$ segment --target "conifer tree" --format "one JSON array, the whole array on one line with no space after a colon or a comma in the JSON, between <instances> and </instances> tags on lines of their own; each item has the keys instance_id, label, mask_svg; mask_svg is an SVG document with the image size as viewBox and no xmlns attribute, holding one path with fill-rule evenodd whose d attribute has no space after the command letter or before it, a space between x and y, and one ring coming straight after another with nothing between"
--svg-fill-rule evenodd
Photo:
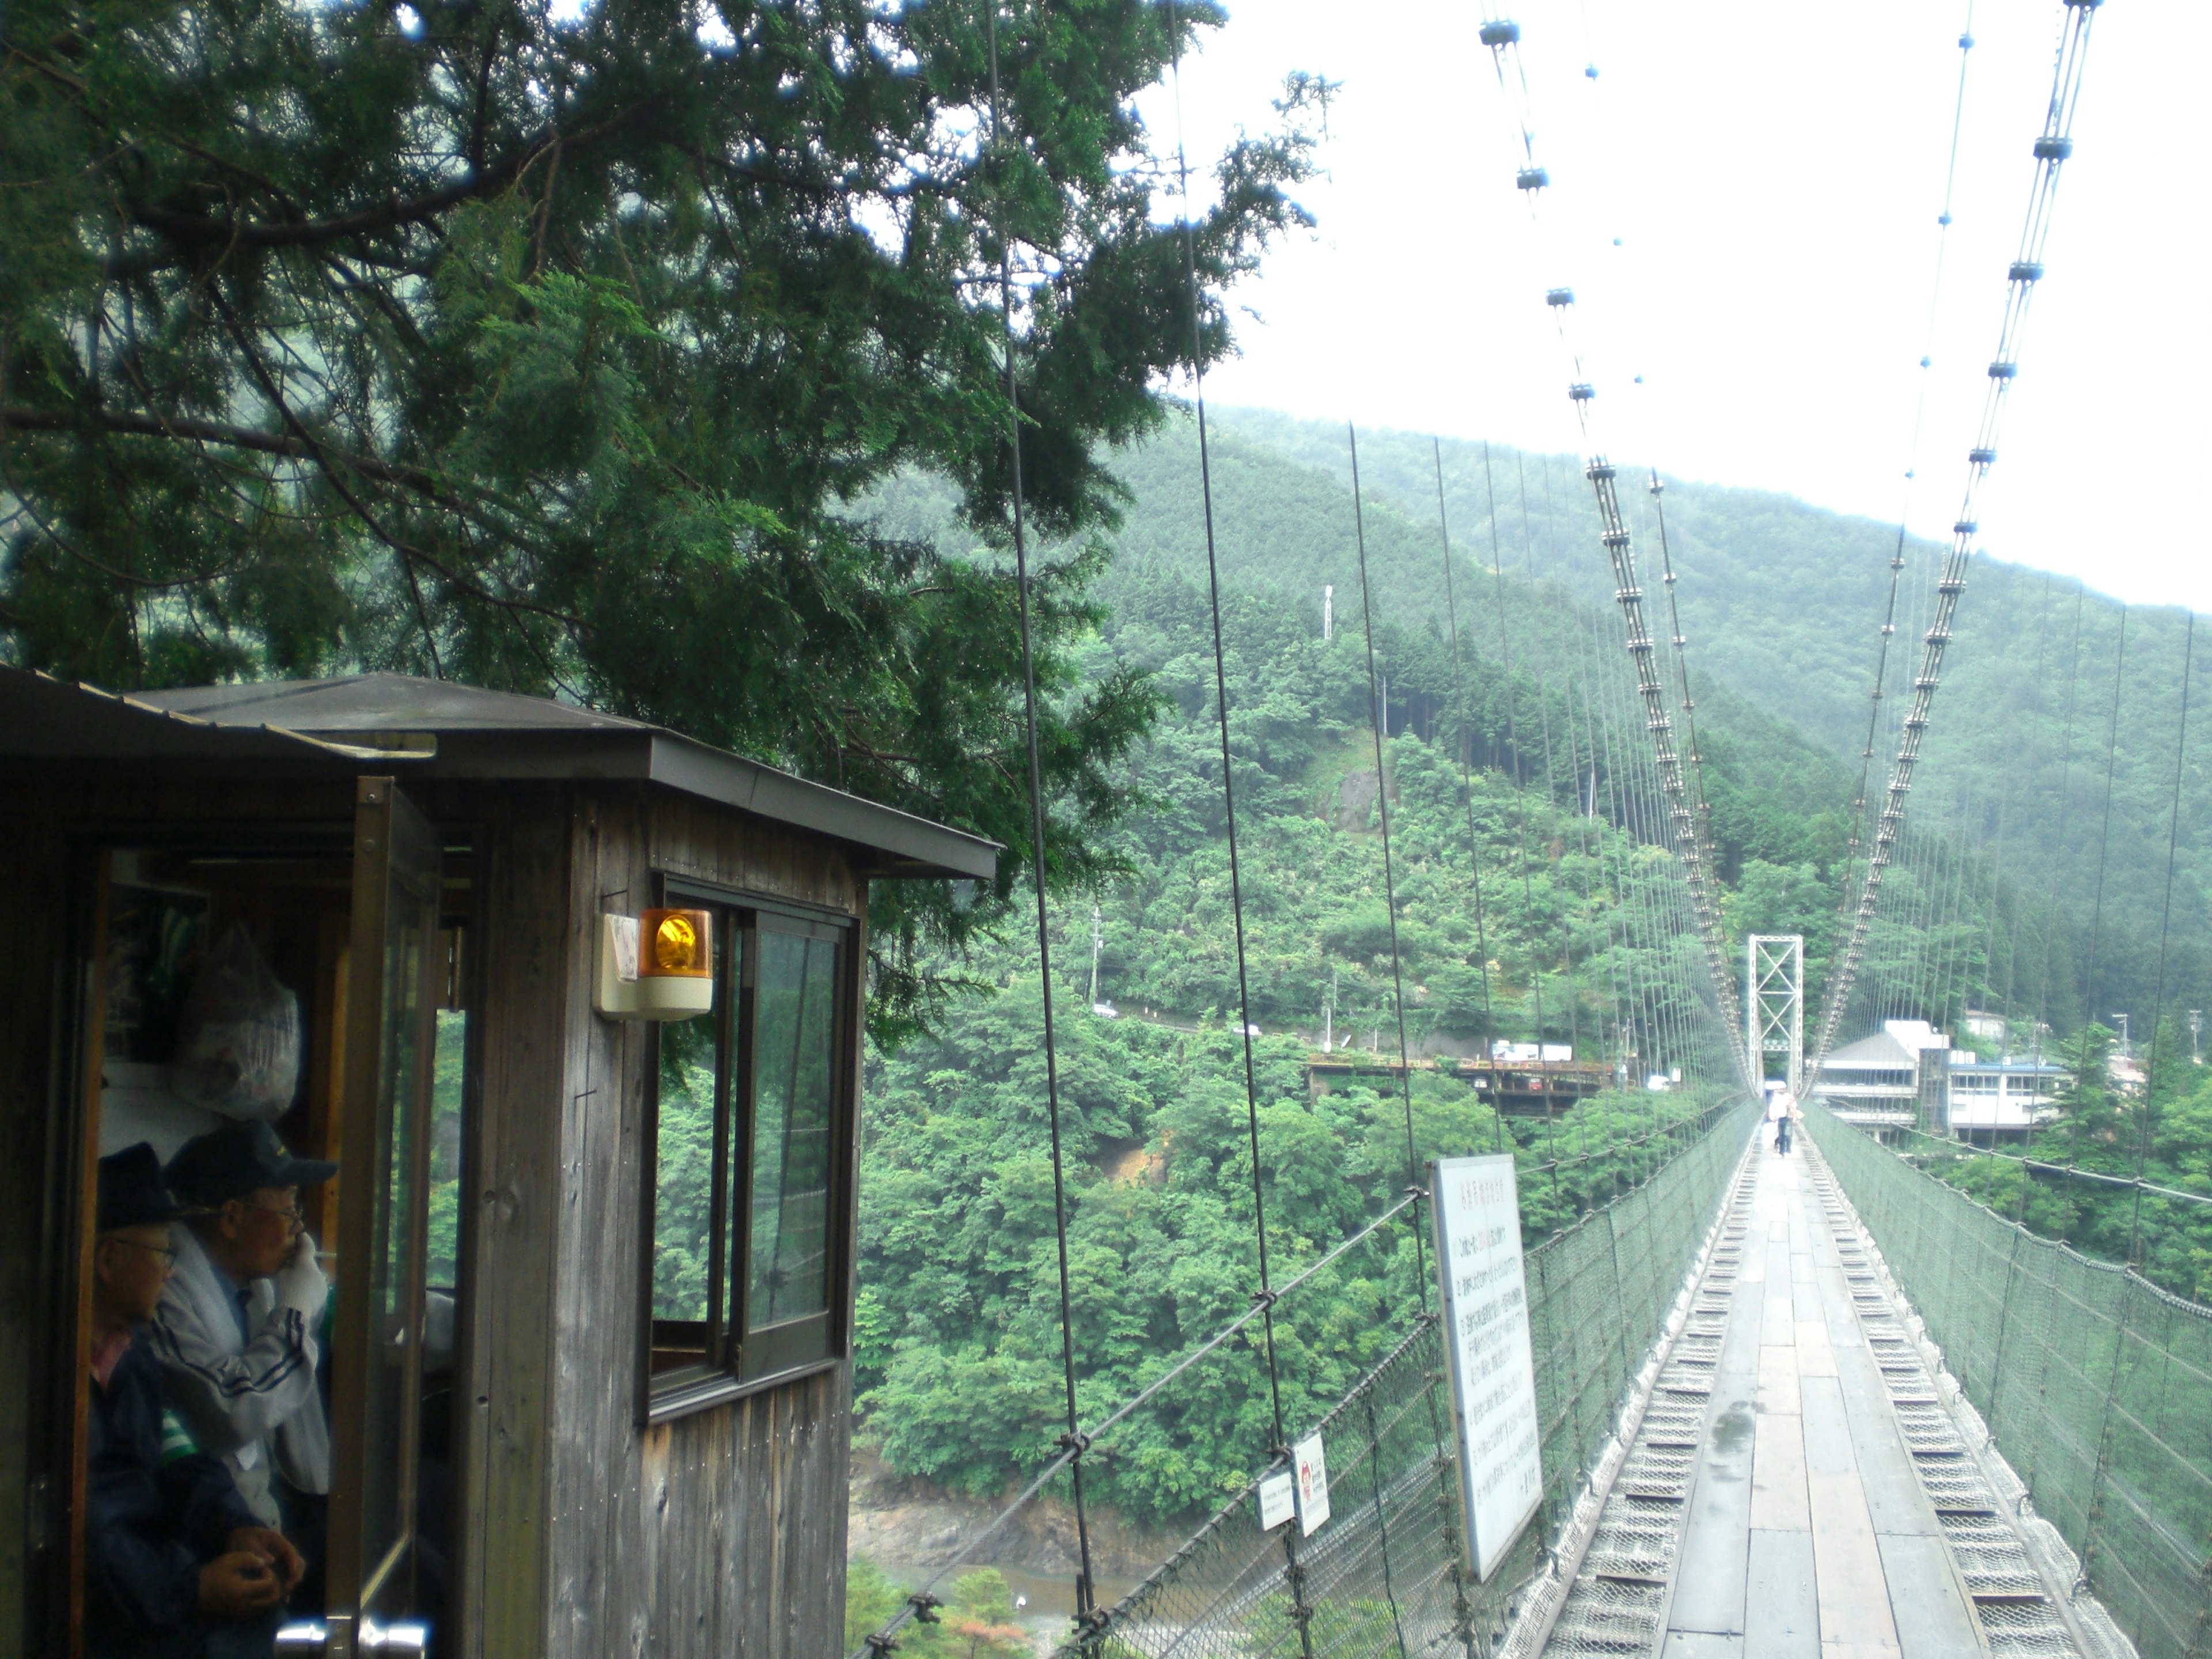
<instances>
[{"instance_id":1,"label":"conifer tree","mask_svg":"<svg viewBox=\"0 0 2212 1659\"><path fill-rule=\"evenodd\" d=\"M1111 522L1116 492L1097 456L1158 421L1164 375L1192 354L1182 240L1159 195L1170 179L1133 102L1218 9L1139 0L995 0L1005 124L990 131L988 31L980 0L598 0L570 13L527 0L19 0L7 13L0 143L0 658L118 688L383 667L558 696L649 719L1009 843L1000 892L1022 871L1028 811L1007 535L1011 473L998 276L1003 237L1015 275L1024 477L1031 526L1064 548L1034 579L1056 880L1095 880L1121 799L1108 770L1150 723L1153 695L1133 672L1077 684L1068 646L1093 624L1086 534ZM1221 156L1194 235L1207 359L1231 349L1222 290L1302 215L1288 195L1307 165L1294 81L1281 135L1240 140ZM884 536L860 508L868 491L904 471L940 475L959 490L968 544L951 549ZM992 914L937 893L877 919L900 959ZM878 1005L894 1022L917 988L894 970Z\"/></svg>"}]
</instances>

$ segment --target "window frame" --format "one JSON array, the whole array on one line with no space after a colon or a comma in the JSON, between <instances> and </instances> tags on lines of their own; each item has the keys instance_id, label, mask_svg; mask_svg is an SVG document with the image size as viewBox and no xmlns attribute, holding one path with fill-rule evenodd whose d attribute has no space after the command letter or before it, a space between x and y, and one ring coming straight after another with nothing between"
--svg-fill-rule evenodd
<instances>
[{"instance_id":1,"label":"window frame","mask_svg":"<svg viewBox=\"0 0 2212 1659\"><path fill-rule=\"evenodd\" d=\"M641 1238L637 1358L640 1420L647 1425L668 1421L834 1369L848 1361L859 1072L854 1036L860 1012L860 926L851 914L690 877L656 872L652 884L658 905L706 907L715 914L714 1037L714 1080L708 1243L710 1296L702 1359L655 1372L655 1336L666 1324L653 1316L662 1025L653 1022L647 1035L641 1163ZM823 1312L769 1328L783 1340L750 1341L746 1320L750 1286L753 1164L757 1121L757 976L763 919L769 931L827 939L842 951L836 963L825 1223L825 1306ZM822 1340L795 1358L785 1358L792 1325L818 1322Z\"/></svg>"}]
</instances>

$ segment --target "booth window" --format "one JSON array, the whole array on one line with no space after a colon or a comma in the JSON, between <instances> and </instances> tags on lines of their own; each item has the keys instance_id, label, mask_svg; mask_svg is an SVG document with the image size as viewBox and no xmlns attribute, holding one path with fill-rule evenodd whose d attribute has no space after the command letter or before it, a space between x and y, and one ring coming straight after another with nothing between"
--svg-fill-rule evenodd
<instances>
[{"instance_id":1,"label":"booth window","mask_svg":"<svg viewBox=\"0 0 2212 1659\"><path fill-rule=\"evenodd\" d=\"M653 1412L672 1410L828 1359L840 1351L837 1328L845 1225L842 1152L851 1097L849 927L781 909L719 900L671 883L670 901L712 911L715 993L712 1013L657 1026L650 1271L650 1390Z\"/></svg>"}]
</instances>

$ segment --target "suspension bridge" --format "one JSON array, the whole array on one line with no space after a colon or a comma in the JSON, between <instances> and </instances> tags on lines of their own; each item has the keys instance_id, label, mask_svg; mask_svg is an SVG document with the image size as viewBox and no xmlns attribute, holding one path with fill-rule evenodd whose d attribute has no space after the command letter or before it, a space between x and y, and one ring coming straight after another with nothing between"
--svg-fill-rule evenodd
<instances>
[{"instance_id":1,"label":"suspension bridge","mask_svg":"<svg viewBox=\"0 0 2212 1659\"><path fill-rule=\"evenodd\" d=\"M2100 0L2063 0L2045 122L2021 145L2030 182L1948 544L1917 561L1900 520L1878 617L1833 619L1838 634L1868 638L1870 685L1839 907L1827 935L1733 935L1724 900L1663 487L1609 460L1571 282L1531 295L1530 322L1555 331L1582 451L1584 549L1610 573L1613 605L1579 614L1565 648L1516 646L1505 539L1517 506L1528 575L1536 577L1524 462L1503 488L1484 452L1477 557L1453 547L1442 447L1436 448L1436 605L1463 712L1475 653L1534 695L1504 697L1512 854L1500 860L1478 826L1473 752L1458 756L1485 1022L1510 996L1571 1059L1424 1060L1408 1042L1387 697L1382 691L1358 434L1347 432L1350 546L1364 634L1395 1051L1315 1054L1306 1070L1314 1093L1358 1084L1398 1097L1405 1123L1402 1192L1328 1249L1289 1253L1268 1230L1207 414L1202 382L1192 382L1240 1022L1254 1238L1250 1305L1103 1411L1079 1398L1053 1011L1052 929L1041 872L1036 898L1058 1235L1065 1428L965 1559L981 1561L1043 1506L1071 1518L1077 1542L1072 1617L1054 1651L1108 1656L1487 1656L2212 1655L2212 1312L2153 1267L2159 1230L2197 1225L2212 1196L2148 1179L2153 1091L2119 1082L2103 1144L2136 1153L2133 1174L2027 1155L2066 1075L2050 1060L2054 950L2002 896L2004 803L1994 844L1911 816L1979 531L1978 504L2019 373ZM1436 1194L1414 1117L1416 1073L1471 1079L1498 1109L1496 1144L1442 1152L1514 1153L1528 1228L1522 1260L1540 1489L1530 1520L1501 1552L1473 1547L1453 1341L1435 1286ZM1245 1484L1119 1594L1104 1595L1086 1475L1172 1435L1183 1407L1239 1366L1263 1378L1270 1422ZM1388 1288L1388 1347L1343 1396L1304 1415L1284 1381L1310 1297L1359 1273ZM1490 7L1481 25L1514 180L1546 255L1547 167L1516 21ZM1485 896L1528 898L1543 864L1571 867L1579 908L1557 923L1556 972L1494 985ZM2076 597L2066 683L2063 773L2108 771L2089 957L2099 951L2125 616L2108 731L2098 732ZM2185 635L2153 1019L2164 1006L2194 620ZM854 1650L888 1653L939 1617L940 1573ZM1848 1085L1861 1047L1887 1042L1896 1109L1869 1113ZM1761 1109L1778 1085L1806 1103L1797 1145L1783 1153ZM2108 1200L2095 1229L2044 1216L2090 1186ZM1987 1146L1965 1142L1961 1100L1990 1077ZM1995 1019L1996 1061L1932 1019ZM1028 583L1018 432L1011 428L1017 560ZM1326 1449L1319 1520L1304 1483ZM1206 311L1187 258L1194 348ZM1592 1144L1588 1106L1609 1101L1603 1141ZM1967 14L1953 153L1973 41ZM1009 331L1017 303L1011 265L1000 271ZM1819 1004L1808 1008L1808 956L1820 958ZM1571 799L1573 842L1547 829Z\"/></svg>"}]
</instances>

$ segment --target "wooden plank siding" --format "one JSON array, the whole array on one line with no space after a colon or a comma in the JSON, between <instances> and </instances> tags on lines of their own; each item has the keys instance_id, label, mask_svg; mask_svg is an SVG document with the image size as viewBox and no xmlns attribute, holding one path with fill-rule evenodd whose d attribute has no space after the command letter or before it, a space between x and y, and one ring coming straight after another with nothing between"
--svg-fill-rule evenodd
<instances>
[{"instance_id":1,"label":"wooden plank siding","mask_svg":"<svg viewBox=\"0 0 2212 1659\"><path fill-rule=\"evenodd\" d=\"M568 790L560 786L516 787L495 792L478 816L476 965L477 1083L466 1158L473 1202L467 1206L465 1338L459 1355L460 1512L457 1541L462 1655L523 1656L544 1652L552 1539L546 1520L553 1408L554 1253L559 1233L560 1098L565 1075L560 1042L568 990Z\"/></svg>"},{"instance_id":2,"label":"wooden plank siding","mask_svg":"<svg viewBox=\"0 0 2212 1659\"><path fill-rule=\"evenodd\" d=\"M537 824L560 820L567 838L563 890L560 992L530 1012L488 992L487 1051L520 1050L501 1022L532 1020L538 1062L558 1056L557 1087L532 1073L528 1087L483 1091L486 1165L503 1185L519 1186L510 1159L557 1189L542 1217L551 1234L503 1240L501 1253L515 1269L534 1248L550 1267L550 1317L541 1322L545 1412L543 1537L518 1524L527 1480L486 1493L472 1582L483 1583L481 1656L744 1656L744 1659L817 1659L841 1648L851 1401L845 1365L647 1428L638 1378L651 1209L645 1083L653 1047L646 1026L603 1020L591 1010L599 915L653 903L655 874L678 875L860 915L866 890L836 851L663 793L601 787L574 793L564 813L538 812ZM485 1375L494 1397L511 1400L530 1358L517 1352L534 1315L518 1308L504 1353L514 1376ZM495 1620L494 1584L513 1555L518 1581L511 1611ZM503 1274L484 1255L477 1283L482 1300L502 1299ZM501 895L485 937L498 940L507 904L532 902L520 887ZM856 1121L842 1156L848 1181L856 1158ZM562 1013L557 1032L542 1017L556 1001ZM512 854L485 862L513 870L526 862Z\"/></svg>"},{"instance_id":3,"label":"wooden plank siding","mask_svg":"<svg viewBox=\"0 0 2212 1659\"><path fill-rule=\"evenodd\" d=\"M51 1375L55 1316L77 1293L74 1255L65 1248L80 1221L60 1173L71 1166L64 1148L82 1132L81 1114L64 1097L71 1069L52 1064L56 1042L64 1042L80 969L67 925L71 884L55 802L17 798L11 806L8 857L0 866L0 1632L21 1633L28 1649L52 1631L54 1609L40 1592L52 1549L64 1545L65 1455L55 1454L70 1432L70 1402L57 1398Z\"/></svg>"}]
</instances>

